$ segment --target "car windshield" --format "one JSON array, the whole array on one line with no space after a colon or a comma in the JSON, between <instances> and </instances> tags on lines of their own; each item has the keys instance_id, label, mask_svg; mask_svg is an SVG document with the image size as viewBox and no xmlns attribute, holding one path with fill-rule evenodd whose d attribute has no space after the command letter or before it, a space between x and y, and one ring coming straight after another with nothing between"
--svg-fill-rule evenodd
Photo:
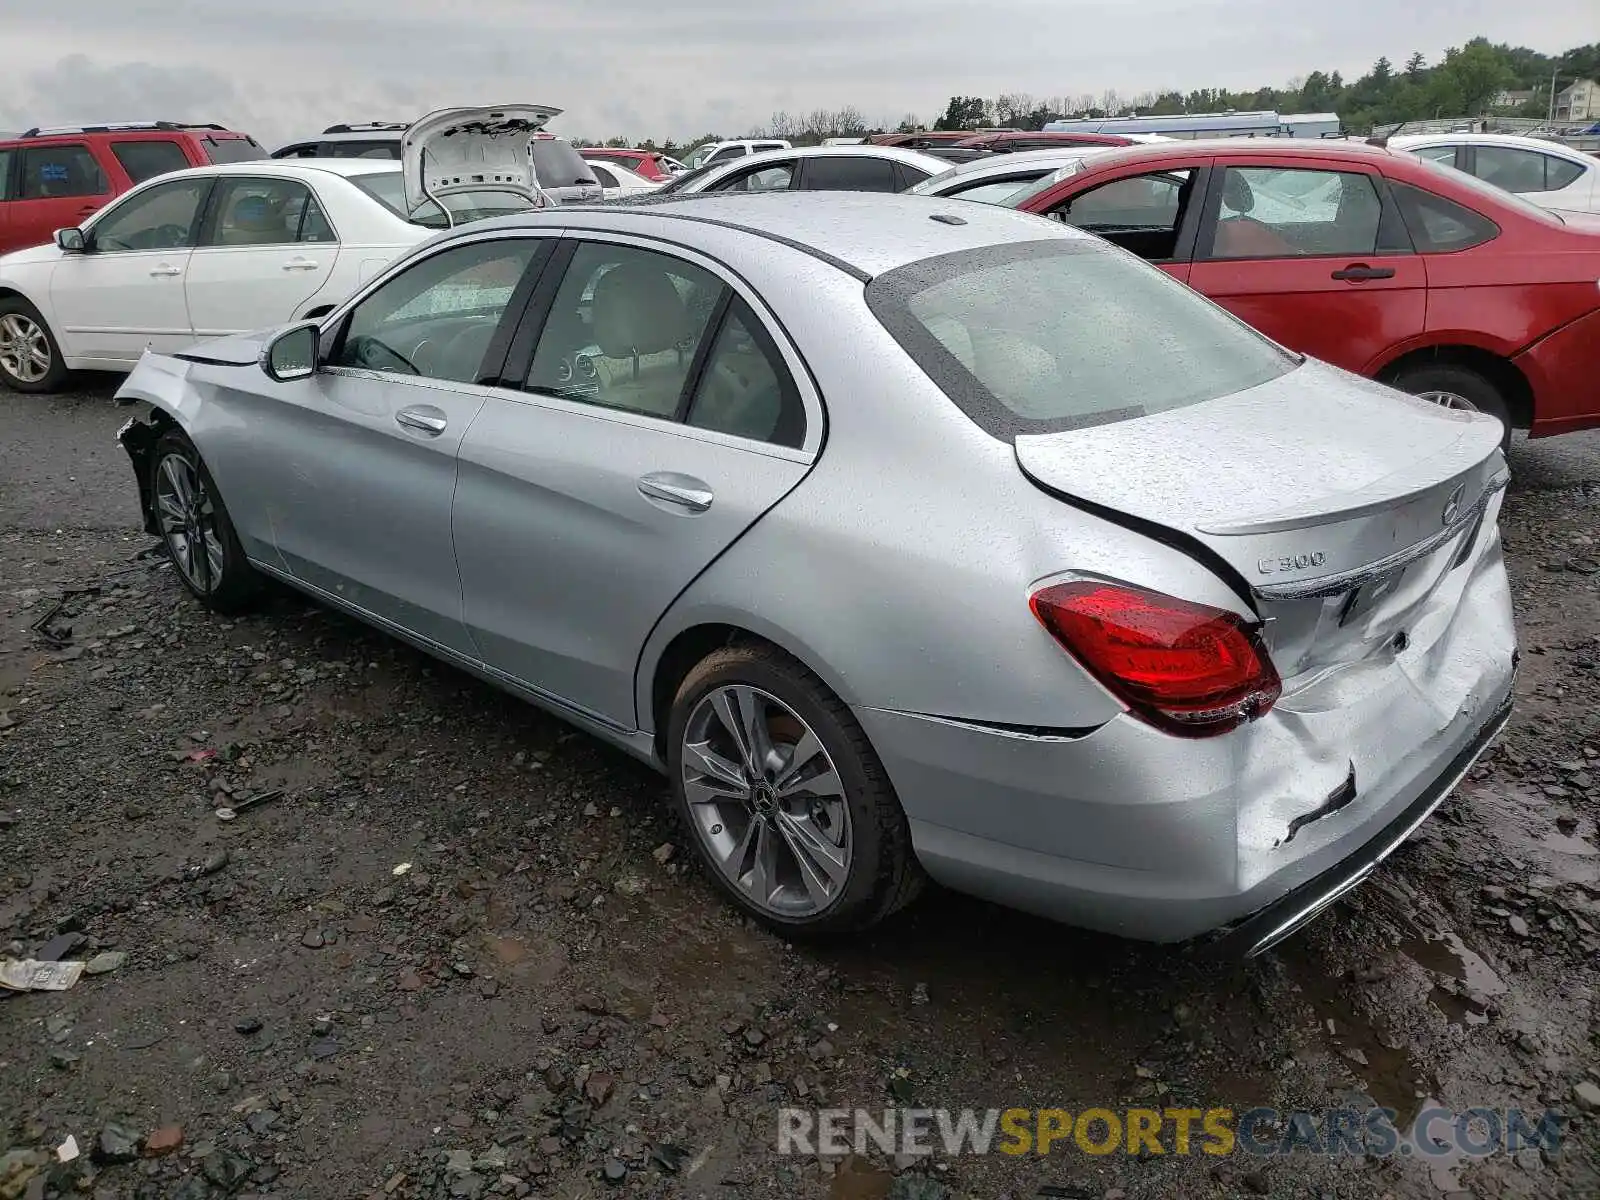
<instances>
[{"instance_id":1,"label":"car windshield","mask_svg":"<svg viewBox=\"0 0 1600 1200\"><path fill-rule=\"evenodd\" d=\"M869 307L910 356L974 422L997 437L1054 432L1142 417L1244 391L1287 373L1300 361L1166 274L1096 239L1047 238L948 254L902 266L875 278L865 291Z\"/></svg>"},{"instance_id":2,"label":"car windshield","mask_svg":"<svg viewBox=\"0 0 1600 1200\"><path fill-rule=\"evenodd\" d=\"M447 195L441 199L449 209L450 217L432 200L427 201L410 214L406 214L402 173L397 170L350 176L350 181L396 215L426 228L441 229L485 219L528 211L536 207L528 198L514 192L493 190L476 191Z\"/></svg>"},{"instance_id":3,"label":"car windshield","mask_svg":"<svg viewBox=\"0 0 1600 1200\"><path fill-rule=\"evenodd\" d=\"M1537 205L1521 196L1484 181L1469 173L1461 171L1452 166L1431 161L1411 151L1413 157L1430 171L1439 175L1455 185L1504 205L1518 210L1525 215L1565 225L1565 220L1557 213Z\"/></svg>"},{"instance_id":4,"label":"car windshield","mask_svg":"<svg viewBox=\"0 0 1600 1200\"><path fill-rule=\"evenodd\" d=\"M1025 202L1046 191L1061 181L1081 171L1083 167L1083 159L1073 160L1058 168L1047 173L1031 183L1023 185L1016 191L996 201L1002 207L1020 208Z\"/></svg>"}]
</instances>

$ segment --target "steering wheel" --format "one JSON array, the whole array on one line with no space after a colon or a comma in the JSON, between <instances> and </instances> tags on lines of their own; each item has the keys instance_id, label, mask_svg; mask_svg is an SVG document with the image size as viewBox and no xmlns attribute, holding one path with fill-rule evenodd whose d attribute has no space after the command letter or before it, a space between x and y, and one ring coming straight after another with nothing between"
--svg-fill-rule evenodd
<instances>
[{"instance_id":1,"label":"steering wheel","mask_svg":"<svg viewBox=\"0 0 1600 1200\"><path fill-rule=\"evenodd\" d=\"M421 375L420 371L409 359L378 339L369 335L358 335L349 341L346 347L347 354L355 360L355 366L378 370L400 370L411 375Z\"/></svg>"}]
</instances>

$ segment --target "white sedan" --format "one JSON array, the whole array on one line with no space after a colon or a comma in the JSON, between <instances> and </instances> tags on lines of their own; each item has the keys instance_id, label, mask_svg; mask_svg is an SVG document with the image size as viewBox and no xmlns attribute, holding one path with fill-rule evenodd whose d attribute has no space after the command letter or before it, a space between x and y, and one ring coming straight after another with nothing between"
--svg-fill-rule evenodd
<instances>
[{"instance_id":1,"label":"white sedan","mask_svg":"<svg viewBox=\"0 0 1600 1200\"><path fill-rule=\"evenodd\" d=\"M601 186L604 200L651 193L660 189L663 183L652 180L615 162L586 158L585 163L591 170Z\"/></svg>"},{"instance_id":2,"label":"white sedan","mask_svg":"<svg viewBox=\"0 0 1600 1200\"><path fill-rule=\"evenodd\" d=\"M447 109L417 122L407 133L409 160L283 159L195 168L152 178L102 209L80 228L59 230L53 243L0 257L0 383L25 393L61 390L73 369L129 371L146 349L169 354L200 340L253 331L324 313L406 250L440 230L469 221L542 207L546 201L532 175L519 109L502 109L504 137L481 110ZM479 183L462 182L468 166Z\"/></svg>"},{"instance_id":3,"label":"white sedan","mask_svg":"<svg viewBox=\"0 0 1600 1200\"><path fill-rule=\"evenodd\" d=\"M1391 149L1408 151L1435 163L1460 169L1502 189L1521 195L1525 200L1557 212L1600 213L1600 160L1563 144L1542 139L1496 134L1446 133L1395 136L1384 143Z\"/></svg>"},{"instance_id":4,"label":"white sedan","mask_svg":"<svg viewBox=\"0 0 1600 1200\"><path fill-rule=\"evenodd\" d=\"M727 191L861 191L891 193L904 191L932 176L943 172L950 165L941 159L905 148L866 144L782 149L713 162L674 178L659 189L656 195Z\"/></svg>"}]
</instances>

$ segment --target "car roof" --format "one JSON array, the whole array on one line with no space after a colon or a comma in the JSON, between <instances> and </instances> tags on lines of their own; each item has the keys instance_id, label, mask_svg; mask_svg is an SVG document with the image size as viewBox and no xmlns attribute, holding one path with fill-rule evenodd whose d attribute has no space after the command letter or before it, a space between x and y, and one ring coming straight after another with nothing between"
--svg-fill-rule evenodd
<instances>
[{"instance_id":1,"label":"car roof","mask_svg":"<svg viewBox=\"0 0 1600 1200\"><path fill-rule=\"evenodd\" d=\"M1062 145L1056 147L991 156L954 165L933 178L948 180L979 178L989 174L1002 175L1035 167L1046 170L1082 159L1097 160L1108 154L1128 148L1123 146L1085 145L1076 146Z\"/></svg>"},{"instance_id":2,"label":"car roof","mask_svg":"<svg viewBox=\"0 0 1600 1200\"><path fill-rule=\"evenodd\" d=\"M708 224L788 245L824 259L864 280L913 262L938 255L1004 243L1057 238L1093 239L1072 227L1000 207L922 196L841 191L792 193L782 192L650 196L628 203L573 205L478 222L464 228L477 233L497 229L586 227L660 235L668 223Z\"/></svg>"},{"instance_id":3,"label":"car roof","mask_svg":"<svg viewBox=\"0 0 1600 1200\"><path fill-rule=\"evenodd\" d=\"M1499 146L1545 151L1553 150L1584 158L1584 152L1560 142L1547 139L1505 134L1464 132L1456 133L1400 135L1387 139L1386 144L1389 148L1403 150L1434 145L1453 144L1465 144Z\"/></svg>"},{"instance_id":4,"label":"car roof","mask_svg":"<svg viewBox=\"0 0 1600 1200\"><path fill-rule=\"evenodd\" d=\"M386 172L397 172L400 168L399 160L362 158L344 159L330 157L313 159L264 159L191 168L195 171L218 175L258 175L264 172L288 176L332 175L349 177Z\"/></svg>"},{"instance_id":5,"label":"car roof","mask_svg":"<svg viewBox=\"0 0 1600 1200\"><path fill-rule=\"evenodd\" d=\"M1325 139L1265 138L1239 138L1176 140L1105 149L1105 153L1095 155L1094 169L1144 161L1192 158L1207 158L1222 154L1232 157L1275 157L1340 158L1374 162L1393 161L1396 156L1393 150L1363 142Z\"/></svg>"}]
</instances>

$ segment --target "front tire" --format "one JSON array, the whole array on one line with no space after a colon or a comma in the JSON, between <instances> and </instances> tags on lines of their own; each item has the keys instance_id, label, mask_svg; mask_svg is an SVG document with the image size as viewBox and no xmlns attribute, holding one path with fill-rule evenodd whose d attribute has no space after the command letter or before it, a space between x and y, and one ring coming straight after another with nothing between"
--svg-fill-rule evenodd
<instances>
[{"instance_id":1,"label":"front tire","mask_svg":"<svg viewBox=\"0 0 1600 1200\"><path fill-rule=\"evenodd\" d=\"M857 930L873 926L916 897L925 879L912 851L907 821L891 785L863 730L845 705L808 668L772 646L739 644L716 651L692 669L679 687L668 720L668 771L678 814L710 877L740 908L786 935Z\"/></svg>"},{"instance_id":2,"label":"front tire","mask_svg":"<svg viewBox=\"0 0 1600 1200\"><path fill-rule=\"evenodd\" d=\"M195 597L213 611L226 614L241 611L252 603L261 591L262 579L247 560L217 488L193 443L183 433L173 429L158 438L151 459L150 497L155 520L179 578Z\"/></svg>"},{"instance_id":3,"label":"front tire","mask_svg":"<svg viewBox=\"0 0 1600 1200\"><path fill-rule=\"evenodd\" d=\"M62 390L67 384L69 373L63 362L59 346L44 319L34 306L17 296L0 298L0 381L13 390L25 393L50 393Z\"/></svg>"},{"instance_id":4,"label":"front tire","mask_svg":"<svg viewBox=\"0 0 1600 1200\"><path fill-rule=\"evenodd\" d=\"M1500 390L1493 382L1470 368L1451 364L1417 365L1400 371L1391 384L1397 389L1448 407L1466 407L1496 417L1502 424L1502 452L1509 447L1512 431L1510 407Z\"/></svg>"}]
</instances>

